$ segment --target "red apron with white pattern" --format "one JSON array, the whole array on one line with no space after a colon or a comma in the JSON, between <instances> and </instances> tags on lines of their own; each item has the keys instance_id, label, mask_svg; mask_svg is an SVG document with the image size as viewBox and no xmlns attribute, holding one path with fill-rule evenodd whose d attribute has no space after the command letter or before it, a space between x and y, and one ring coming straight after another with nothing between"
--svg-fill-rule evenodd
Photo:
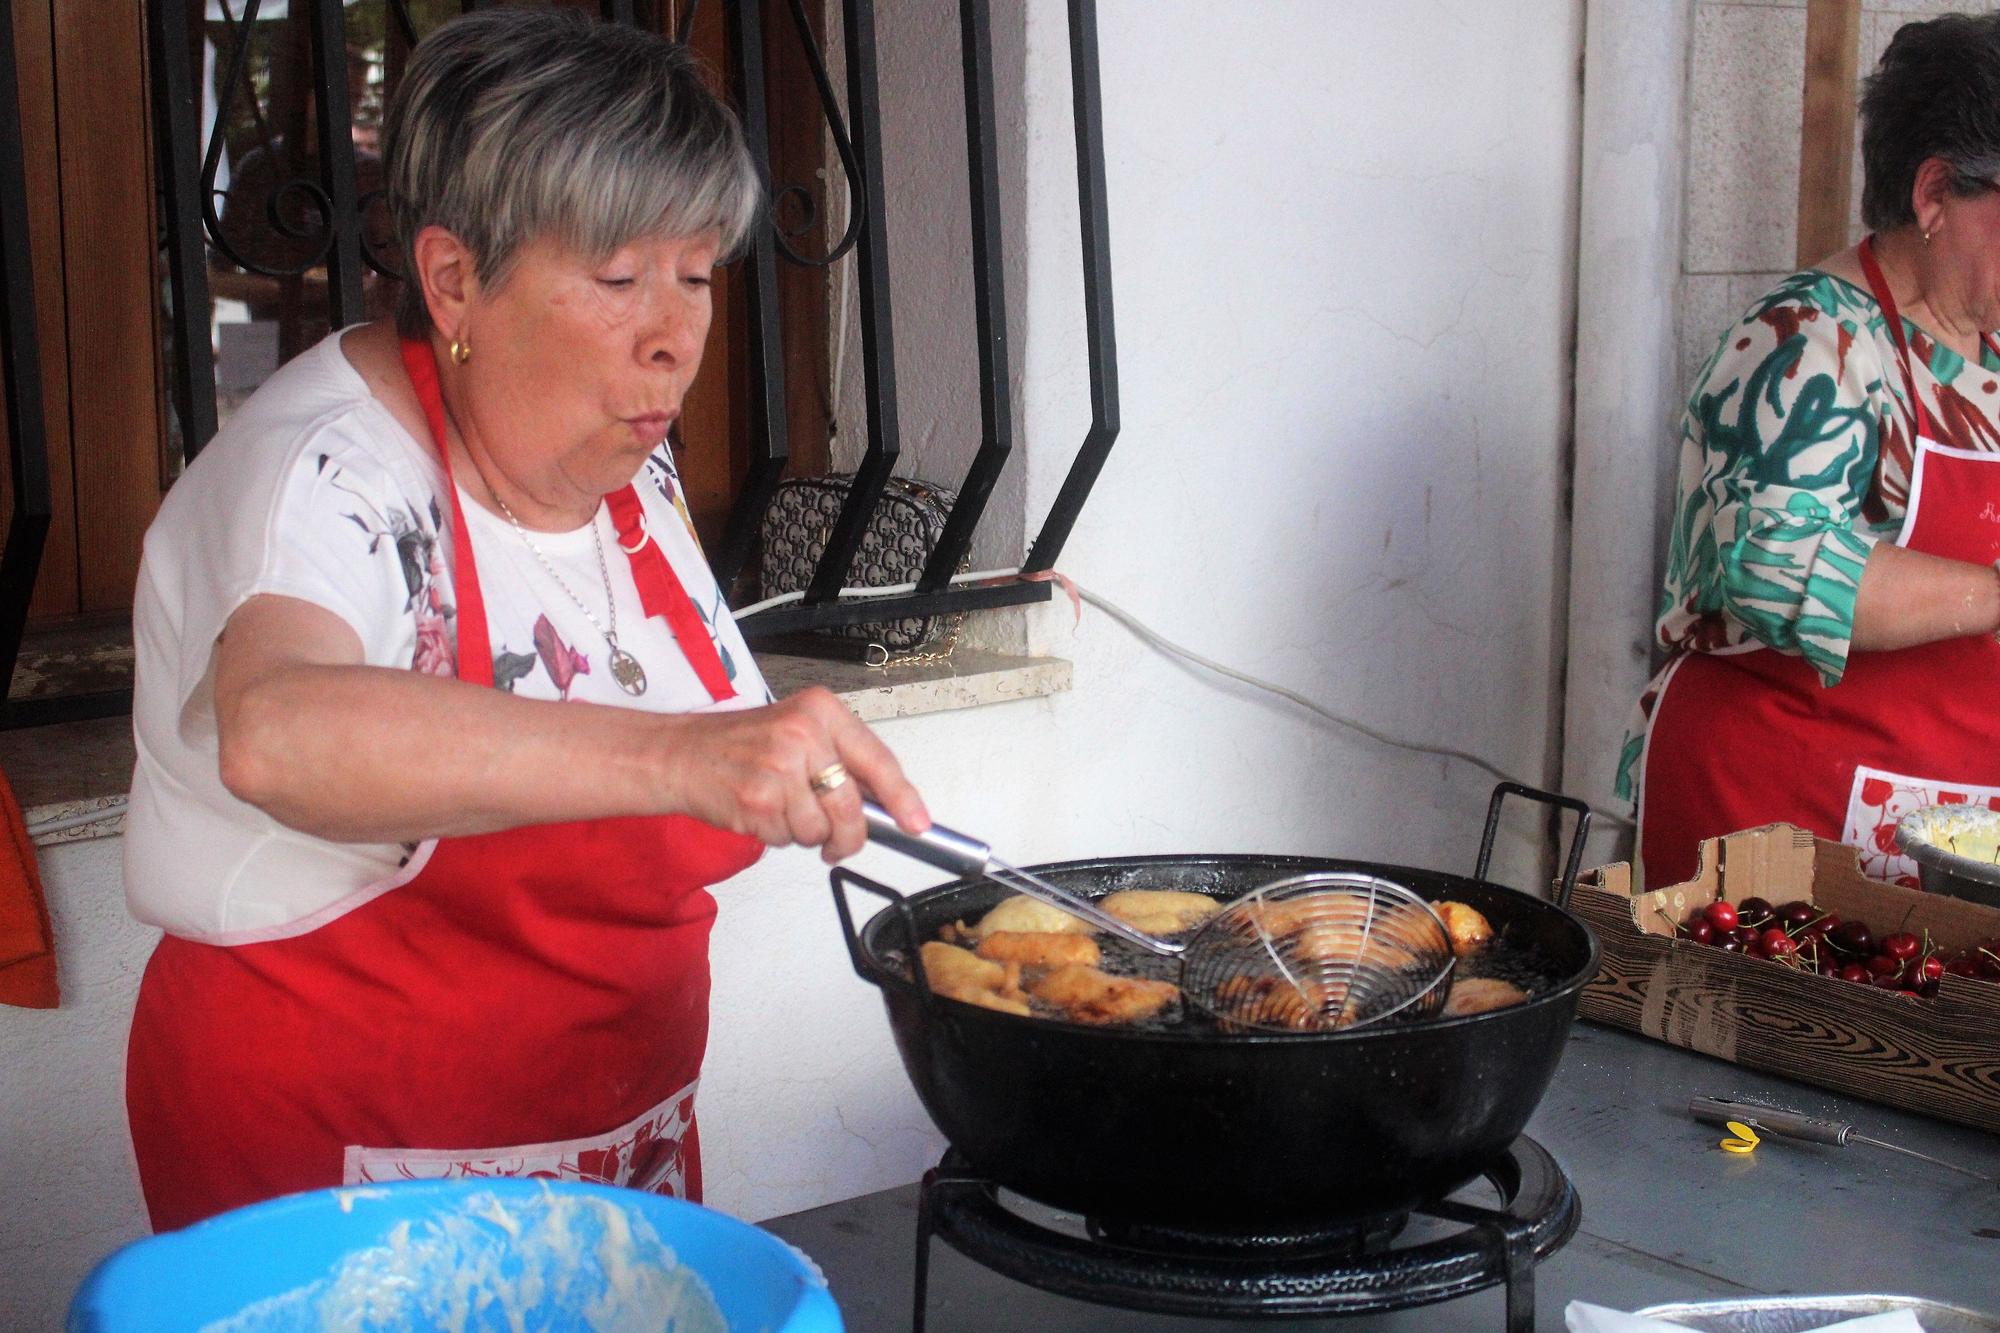
<instances>
[{"instance_id":1,"label":"red apron with white pattern","mask_svg":"<svg viewBox=\"0 0 2000 1333\"><path fill-rule=\"evenodd\" d=\"M1643 763L1639 838L1646 885L1661 889L1693 878L1701 840L1781 820L1857 847L1868 874L1915 885L1915 868L1893 844L1894 824L1910 809L1937 802L1978 802L2000 810L2000 646L1990 634L1976 634L1895 651L1854 653L1839 684L1826 688L1804 658L1761 647L1723 654L1687 653L1667 677L1651 718ZM1912 377L1902 319L1866 241L1861 261L1899 349L1907 396L1915 411L1916 456L1907 515L1896 544L1915 551L1986 566L2000 559L2000 455L1953 448L1937 441Z\"/></svg>"},{"instance_id":2,"label":"red apron with white pattern","mask_svg":"<svg viewBox=\"0 0 2000 1333\"><path fill-rule=\"evenodd\" d=\"M708 1033L708 938L716 907L705 887L742 871L760 855L760 844L684 816L577 821L438 840L414 876L327 923L291 938L225 947L166 937L153 953L142 983L128 1051L127 1106L147 1204L156 1230L177 1227L229 1208L300 1189L404 1178L526 1174L612 1183L700 1198L700 1168L692 1101ZM451 478L434 358L426 343L406 343L403 353L443 459L452 506L459 679L490 687L493 664L470 538ZM717 700L733 693L697 612L638 522L625 544L650 613L665 614L691 664ZM625 493L613 512L637 513L636 497Z\"/></svg>"}]
</instances>

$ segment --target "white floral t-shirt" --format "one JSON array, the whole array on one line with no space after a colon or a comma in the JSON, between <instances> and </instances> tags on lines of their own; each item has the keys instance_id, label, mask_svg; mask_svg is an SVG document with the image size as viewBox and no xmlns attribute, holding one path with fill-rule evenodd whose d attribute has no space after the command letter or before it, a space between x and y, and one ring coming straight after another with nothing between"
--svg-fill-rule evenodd
<instances>
[{"instance_id":1,"label":"white floral t-shirt","mask_svg":"<svg viewBox=\"0 0 2000 1333\"><path fill-rule=\"evenodd\" d=\"M280 369L237 413L174 485L147 534L134 609L137 670L133 718L138 754L124 844L126 892L133 914L176 935L230 945L303 933L414 877L433 845L338 844L291 830L231 795L220 782L212 694L213 647L230 614L253 595L276 594L305 600L336 614L356 632L368 665L454 675L457 623L452 531L441 471L428 441L416 441L368 390L334 335ZM604 562L590 528L524 536L461 493L486 607L495 686L526 697L584 701L662 713L752 708L771 699L696 542L670 454L662 445L635 480L649 529L704 619L736 694L713 703L663 620L646 617L606 508L595 519ZM639 660L648 680L644 695L626 695L609 672L607 575L620 646Z\"/></svg>"}]
</instances>

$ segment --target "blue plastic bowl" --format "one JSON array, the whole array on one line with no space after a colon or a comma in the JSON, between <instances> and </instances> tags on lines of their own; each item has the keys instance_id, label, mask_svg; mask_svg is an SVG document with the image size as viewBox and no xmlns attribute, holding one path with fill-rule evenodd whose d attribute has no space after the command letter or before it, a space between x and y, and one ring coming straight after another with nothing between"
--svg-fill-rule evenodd
<instances>
[{"instance_id":1,"label":"blue plastic bowl","mask_svg":"<svg viewBox=\"0 0 2000 1333\"><path fill-rule=\"evenodd\" d=\"M229 1330L321 1328L331 1308L353 1329L399 1329L460 1324L467 1330L507 1329L515 1313L527 1328L684 1330L714 1327L692 1317L675 1324L662 1318L687 1272L699 1278L731 1333L840 1333L843 1322L819 1272L802 1254L767 1232L699 1205L648 1193L588 1184L502 1178L401 1183L300 1193L232 1211L189 1227L133 1242L102 1261L80 1288L68 1314L71 1333L136 1330L198 1330L218 1322ZM376 1303L359 1318L351 1299L359 1290Z\"/></svg>"}]
</instances>

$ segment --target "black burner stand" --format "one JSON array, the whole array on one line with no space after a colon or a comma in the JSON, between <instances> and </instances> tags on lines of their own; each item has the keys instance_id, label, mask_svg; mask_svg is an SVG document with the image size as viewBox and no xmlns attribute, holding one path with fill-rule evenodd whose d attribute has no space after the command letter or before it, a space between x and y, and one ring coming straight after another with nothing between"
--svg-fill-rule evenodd
<instances>
[{"instance_id":1,"label":"black burner stand","mask_svg":"<svg viewBox=\"0 0 2000 1333\"><path fill-rule=\"evenodd\" d=\"M1430 1220L1399 1240L1406 1219L1394 1218L1314 1234L1265 1237L1189 1236L1090 1223L1083 1237L1042 1225L1005 1206L993 1181L971 1170L954 1149L924 1177L920 1193L912 1329L925 1333L929 1251L935 1235L967 1257L1005 1276L1066 1297L1154 1313L1261 1321L1349 1315L1422 1306L1505 1283L1507 1333L1534 1333L1534 1264L1566 1243L1580 1222L1580 1205L1572 1183L1545 1149L1524 1135L1482 1174L1500 1198L1496 1208L1450 1198L1420 1204L1410 1216Z\"/></svg>"}]
</instances>

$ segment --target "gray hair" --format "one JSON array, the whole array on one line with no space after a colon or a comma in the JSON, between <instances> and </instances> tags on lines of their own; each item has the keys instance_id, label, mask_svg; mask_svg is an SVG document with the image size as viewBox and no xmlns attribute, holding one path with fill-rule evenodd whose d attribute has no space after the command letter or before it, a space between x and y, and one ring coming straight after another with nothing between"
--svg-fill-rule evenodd
<instances>
[{"instance_id":1,"label":"gray hair","mask_svg":"<svg viewBox=\"0 0 2000 1333\"><path fill-rule=\"evenodd\" d=\"M574 10L492 8L444 23L417 47L384 121L387 200L406 276L396 310L398 327L411 336L428 332L430 320L414 261L414 239L424 226L441 225L469 247L482 285L500 285L523 244L546 237L591 258L604 258L641 236L719 233L725 259L740 248L761 211L761 184L735 115L709 90L697 59L681 45L631 26L597 22Z\"/></svg>"},{"instance_id":2,"label":"gray hair","mask_svg":"<svg viewBox=\"0 0 2000 1333\"><path fill-rule=\"evenodd\" d=\"M1976 16L1955 14L1900 27L1867 83L1862 97L1863 221L1873 230L1886 231L1916 223L1912 196L1919 167L1934 156L1953 168L1952 192L1964 198L1990 190L2000 172L2000 12Z\"/></svg>"}]
</instances>

